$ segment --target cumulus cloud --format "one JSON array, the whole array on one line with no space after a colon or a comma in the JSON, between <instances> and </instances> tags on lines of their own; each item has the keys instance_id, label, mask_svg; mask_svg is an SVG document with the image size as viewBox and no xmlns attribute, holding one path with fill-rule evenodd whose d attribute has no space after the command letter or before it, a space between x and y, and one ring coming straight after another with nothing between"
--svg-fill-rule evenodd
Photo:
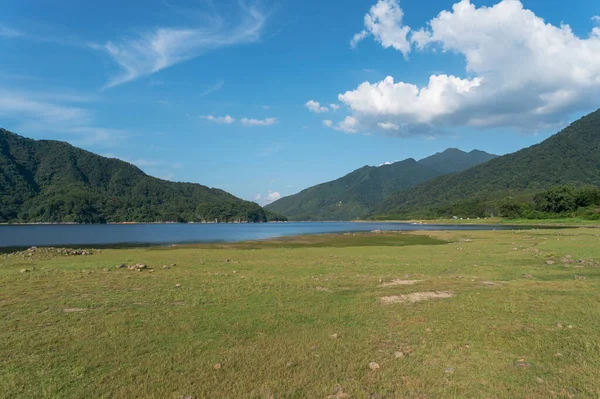
<instances>
[{"instance_id":1,"label":"cumulus cloud","mask_svg":"<svg viewBox=\"0 0 600 399\"><path fill-rule=\"evenodd\" d=\"M270 203L278 200L282 197L281 196L279 192L275 192L269 191L269 195L268 193L266 200Z\"/></svg>"},{"instance_id":2,"label":"cumulus cloud","mask_svg":"<svg viewBox=\"0 0 600 399\"><path fill-rule=\"evenodd\" d=\"M577 37L568 25L554 26L525 8L519 0L503 0L491 7L477 7L468 0L463 0L453 5L452 11L443 11L423 28L413 32L410 37L412 44L421 51L436 50L458 54L466 60L465 77L437 74L430 76L428 84L421 86L408 82L396 81L390 76L379 82L364 82L355 89L338 95L339 100L350 108L355 119L349 129L368 128L397 132L398 135L420 134L430 136L446 128L455 126L494 127L510 127L526 130L534 130L564 122L570 113L591 108L598 103L600 87L600 28L596 28L589 37ZM380 0L370 11L371 19L389 28L392 20L399 31L409 33L408 28L402 25L402 11L395 0ZM381 28L371 32L386 47L392 46L406 55L411 49L402 42L394 47L390 38L384 40Z\"/></svg>"},{"instance_id":3,"label":"cumulus cloud","mask_svg":"<svg viewBox=\"0 0 600 399\"><path fill-rule=\"evenodd\" d=\"M142 34L136 37L127 37L114 42L110 41L102 45L91 44L91 47L103 51L110 56L121 69L121 73L114 77L106 84L105 88L117 86L157 72L182 62L195 58L215 49L241 44L253 43L259 41L267 18L258 8L240 2L240 18L224 18L218 15L212 15L205 20L213 21L210 26L188 27L162 27Z\"/></svg>"},{"instance_id":4,"label":"cumulus cloud","mask_svg":"<svg viewBox=\"0 0 600 399\"><path fill-rule=\"evenodd\" d=\"M396 124L389 122L379 122L377 125L382 129L396 131L400 129L400 127Z\"/></svg>"},{"instance_id":5,"label":"cumulus cloud","mask_svg":"<svg viewBox=\"0 0 600 399\"><path fill-rule=\"evenodd\" d=\"M231 124L233 123L237 120L229 115L228 115L221 117L216 117L212 115L208 115L204 116L200 116L201 119L205 119L212 122L222 124Z\"/></svg>"},{"instance_id":6,"label":"cumulus cloud","mask_svg":"<svg viewBox=\"0 0 600 399\"><path fill-rule=\"evenodd\" d=\"M329 127L335 130L342 131L348 133L357 133L360 128L360 123L358 119L352 116L348 116L343 120L336 124L330 120L324 120L323 123L324 126Z\"/></svg>"},{"instance_id":7,"label":"cumulus cloud","mask_svg":"<svg viewBox=\"0 0 600 399\"><path fill-rule=\"evenodd\" d=\"M273 125L277 123L277 118L256 119L242 118L241 121L242 125L247 126L268 126Z\"/></svg>"},{"instance_id":8,"label":"cumulus cloud","mask_svg":"<svg viewBox=\"0 0 600 399\"><path fill-rule=\"evenodd\" d=\"M326 106L322 106L319 102L313 100L309 100L305 105L305 106L310 112L317 113L322 113L327 112L330 110Z\"/></svg>"},{"instance_id":9,"label":"cumulus cloud","mask_svg":"<svg viewBox=\"0 0 600 399\"><path fill-rule=\"evenodd\" d=\"M351 41L351 47L354 48L357 44L371 34L385 48L391 47L402 52L406 55L411 51L411 45L408 39L408 35L411 28L402 24L404 13L397 0L379 0L364 17L364 30L354 35Z\"/></svg>"},{"instance_id":10,"label":"cumulus cloud","mask_svg":"<svg viewBox=\"0 0 600 399\"><path fill-rule=\"evenodd\" d=\"M283 197L281 195L279 192L277 192L269 190L268 194L264 195L258 194L255 195L254 200L261 205L264 206L276 201Z\"/></svg>"},{"instance_id":11,"label":"cumulus cloud","mask_svg":"<svg viewBox=\"0 0 600 399\"><path fill-rule=\"evenodd\" d=\"M340 106L334 103L333 103L329 105L329 108L333 111L337 111L340 107Z\"/></svg>"}]
</instances>

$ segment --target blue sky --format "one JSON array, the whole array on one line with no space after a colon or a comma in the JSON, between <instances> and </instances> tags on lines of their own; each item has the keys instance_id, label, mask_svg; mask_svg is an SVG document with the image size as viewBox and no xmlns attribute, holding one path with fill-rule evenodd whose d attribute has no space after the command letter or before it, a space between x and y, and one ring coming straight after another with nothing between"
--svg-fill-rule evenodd
<instances>
[{"instance_id":1,"label":"blue sky","mask_svg":"<svg viewBox=\"0 0 600 399\"><path fill-rule=\"evenodd\" d=\"M167 0L97 1L64 0L59 3L27 0L5 0L0 8L0 126L28 137L63 140L100 154L127 160L153 176L217 187L260 204L343 175L359 167L414 157L418 159L450 147L505 154L544 140L567 123L600 107L600 17L600 5L597 1L499 0L350 0L310 1Z\"/></svg>"}]
</instances>

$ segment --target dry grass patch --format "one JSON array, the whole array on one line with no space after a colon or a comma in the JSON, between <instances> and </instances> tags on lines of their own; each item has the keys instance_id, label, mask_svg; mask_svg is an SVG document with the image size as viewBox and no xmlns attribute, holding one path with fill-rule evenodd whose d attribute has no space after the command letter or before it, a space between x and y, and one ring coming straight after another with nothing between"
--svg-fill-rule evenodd
<instances>
[{"instance_id":1,"label":"dry grass patch","mask_svg":"<svg viewBox=\"0 0 600 399\"><path fill-rule=\"evenodd\" d=\"M411 280L393 279L395 280L381 284L380 287L392 287L396 286L413 285L417 283L423 281L421 280Z\"/></svg>"},{"instance_id":2,"label":"dry grass patch","mask_svg":"<svg viewBox=\"0 0 600 399\"><path fill-rule=\"evenodd\" d=\"M453 292L442 291L440 292L419 292L408 294L395 296L391 296L381 297L380 300L382 304L409 303L414 303L434 299L439 299L450 298L454 296Z\"/></svg>"}]
</instances>

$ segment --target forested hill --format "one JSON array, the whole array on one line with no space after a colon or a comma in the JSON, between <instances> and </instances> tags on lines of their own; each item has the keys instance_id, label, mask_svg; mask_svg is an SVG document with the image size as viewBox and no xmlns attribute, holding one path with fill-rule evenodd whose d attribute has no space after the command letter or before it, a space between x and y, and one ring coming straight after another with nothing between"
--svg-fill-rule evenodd
<instances>
[{"instance_id":1,"label":"forested hill","mask_svg":"<svg viewBox=\"0 0 600 399\"><path fill-rule=\"evenodd\" d=\"M137 222L182 221L242 221L259 222L266 221L265 211L257 204L242 200L221 190L190 183L175 183L148 176L135 166L119 160L106 158L72 146L64 142L28 139L0 128L0 222L63 222L96 223L133 221Z\"/></svg>"},{"instance_id":2,"label":"forested hill","mask_svg":"<svg viewBox=\"0 0 600 399\"><path fill-rule=\"evenodd\" d=\"M472 167L486 162L497 157L497 155L490 154L486 152L478 150L474 150L467 153L461 150L454 148L450 148L444 151L417 161L422 165L438 171L444 174L453 173L463 171Z\"/></svg>"},{"instance_id":3,"label":"forested hill","mask_svg":"<svg viewBox=\"0 0 600 399\"><path fill-rule=\"evenodd\" d=\"M336 180L311 187L297 194L283 198L267 206L266 209L274 211L284 215L293 220L350 220L363 217L371 212L389 195L405 188L412 187L420 183L441 175L449 170L461 170L484 161L482 154L486 154L485 161L496 156L478 151L468 153L455 149L450 149L419 161L408 159L403 161L377 167L367 166L356 170L347 175Z\"/></svg>"},{"instance_id":4,"label":"forested hill","mask_svg":"<svg viewBox=\"0 0 600 399\"><path fill-rule=\"evenodd\" d=\"M457 174L438 177L415 187L400 192L387 198L374 212L382 217L403 217L407 215L414 215L429 208L447 206L460 201L475 200L484 201L527 193L539 192L552 186L568 184L581 185L588 184L600 186L600 109L578 120L560 132L541 143L514 153L500 157Z\"/></svg>"}]
</instances>

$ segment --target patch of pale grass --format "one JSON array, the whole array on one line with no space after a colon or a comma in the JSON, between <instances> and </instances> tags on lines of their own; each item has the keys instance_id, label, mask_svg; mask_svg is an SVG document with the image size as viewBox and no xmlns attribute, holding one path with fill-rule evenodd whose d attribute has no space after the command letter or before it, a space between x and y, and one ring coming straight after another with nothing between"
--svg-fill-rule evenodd
<instances>
[{"instance_id":1,"label":"patch of pale grass","mask_svg":"<svg viewBox=\"0 0 600 399\"><path fill-rule=\"evenodd\" d=\"M428 300L450 298L454 296L454 294L450 292L444 291L439 292L419 292L408 294L395 296L391 296L381 297L380 300L382 304L409 303L414 303Z\"/></svg>"},{"instance_id":2,"label":"patch of pale grass","mask_svg":"<svg viewBox=\"0 0 600 399\"><path fill-rule=\"evenodd\" d=\"M413 285L417 283L423 281L421 280L410 280L394 279L394 280L381 284L380 287L392 287L396 286Z\"/></svg>"}]
</instances>

